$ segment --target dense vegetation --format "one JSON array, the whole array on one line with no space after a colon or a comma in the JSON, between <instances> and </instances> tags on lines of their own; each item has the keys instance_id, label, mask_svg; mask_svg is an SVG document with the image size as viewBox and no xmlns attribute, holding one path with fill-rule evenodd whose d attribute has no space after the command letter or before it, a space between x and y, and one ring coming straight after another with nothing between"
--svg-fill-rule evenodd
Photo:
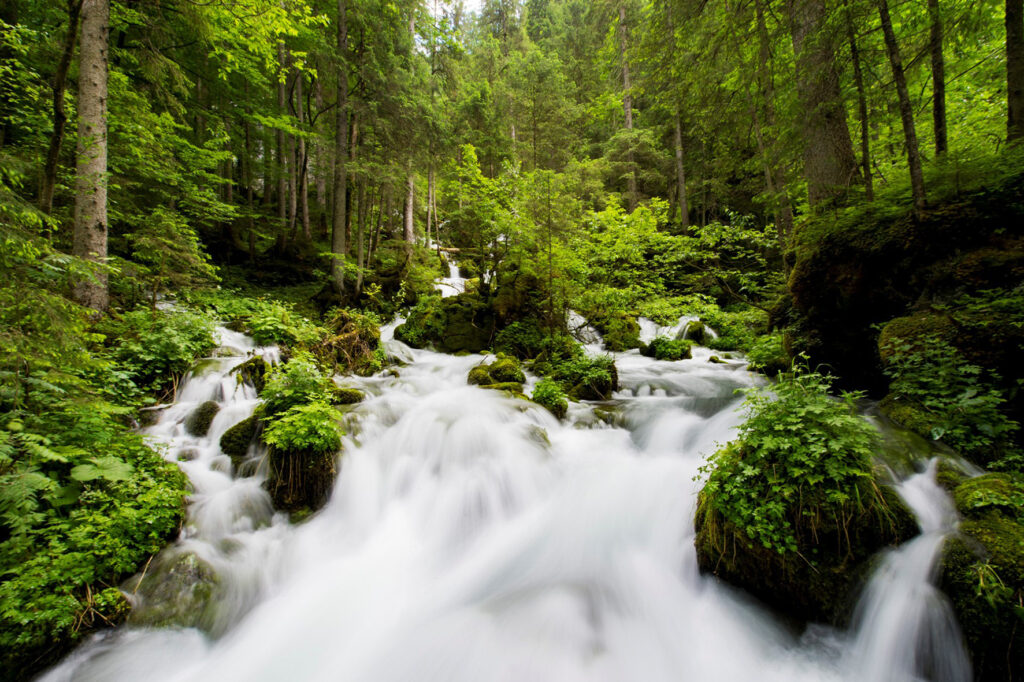
<instances>
[{"instance_id":1,"label":"dense vegetation","mask_svg":"<svg viewBox=\"0 0 1024 682\"><path fill-rule=\"evenodd\" d=\"M775 377L799 354L830 368L843 388L868 390L886 418L1016 482L1024 471L1024 377L1019 359L1024 347L1024 11L1020 0L893 2L889 0L753 0L731 4L674 0L484 0L475 8L457 0L66 0L9 0L0 5L0 603L3 664L31 672L91 628L117 621L126 607L114 588L176 531L186 487L183 478L131 431L140 409L170 397L185 370L214 348L213 319L285 349L288 362L271 370L257 363L240 370L265 398L261 414L226 434L225 449L239 460L261 438L283 470L299 460L327 472L342 435L335 406L360 400L330 381L336 372L374 374L387 366L378 323L405 314L397 339L450 352L498 351L508 356L478 371L478 383L520 392L522 374L504 374L498 364L514 358L542 377L532 399L564 418L570 400L607 400L619 383L612 356L590 357L570 334L570 309L601 331L609 352L640 348L639 316L667 326L686 314L699 319L682 339L659 337L640 351L664 361L689 361L692 342L747 355L753 368ZM875 441L814 371L782 380L776 404L755 394L743 437L715 456L701 506L733 540L778 556L804 551L806 519L859 513L878 491L869 462ZM1020 517L998 509L1001 533L979 532L957 547L962 589L970 569L987 586L985 556L1000 557L1020 531ZM995 567L1006 591L989 600L995 615L957 610L965 622L1004 622L1021 590L1020 572ZM309 509L326 494L319 483L290 480L274 492L279 506ZM441 299L432 282L446 273L441 249L469 279L466 294ZM180 302L176 310L156 309L164 297ZM978 673L1002 674L982 657Z\"/></svg>"}]
</instances>

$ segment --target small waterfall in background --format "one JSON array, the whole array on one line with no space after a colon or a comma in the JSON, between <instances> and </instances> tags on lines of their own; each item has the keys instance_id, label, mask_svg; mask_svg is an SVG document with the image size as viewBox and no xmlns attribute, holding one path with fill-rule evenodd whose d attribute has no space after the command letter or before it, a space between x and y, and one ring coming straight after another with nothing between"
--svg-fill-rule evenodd
<instances>
[{"instance_id":1,"label":"small waterfall in background","mask_svg":"<svg viewBox=\"0 0 1024 682\"><path fill-rule=\"evenodd\" d=\"M822 627L820 636L800 639L774 615L697 569L693 519L703 457L733 437L740 418L736 390L762 382L739 360L710 364L711 351L697 347L691 360L662 362L631 352L615 355L622 387L608 404L574 404L563 423L532 403L468 385L465 377L481 356L458 357L410 348L392 338L398 320L381 330L388 352L405 365L370 378L345 378L367 395L350 413L335 491L325 509L297 526L273 511L262 485L257 448L238 464L219 451L220 434L252 413L259 399L230 371L253 353L276 360L276 349L259 349L243 336L222 329L222 341L235 356L202 362L149 433L188 474L195 488L183 537L153 562L166 567L188 557L194 578L181 589L149 590L158 603L140 602L141 615L175 604L195 604L182 627L130 625L94 637L43 678L47 682L296 681L417 682L762 681L773 682L967 680L970 674L955 627L930 581L940 540L956 519L929 471L904 481L900 490L919 518L923 535L882 559L849 634ZM188 436L182 421L206 399L220 404L207 437ZM197 583L208 586L208 599L195 599ZM156 585L175 585L171 570Z\"/></svg>"}]
</instances>

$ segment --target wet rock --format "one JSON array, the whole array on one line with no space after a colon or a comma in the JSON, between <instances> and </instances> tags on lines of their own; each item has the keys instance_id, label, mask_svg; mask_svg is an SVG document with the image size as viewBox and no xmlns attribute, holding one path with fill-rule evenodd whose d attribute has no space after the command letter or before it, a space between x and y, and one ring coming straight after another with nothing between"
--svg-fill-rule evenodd
<instances>
[{"instance_id":1,"label":"wet rock","mask_svg":"<svg viewBox=\"0 0 1024 682\"><path fill-rule=\"evenodd\" d=\"M230 457L233 463L237 468L245 458L250 447L256 439L259 423L255 416L251 416L228 429L222 436L219 443L222 452Z\"/></svg>"},{"instance_id":2,"label":"wet rock","mask_svg":"<svg viewBox=\"0 0 1024 682\"><path fill-rule=\"evenodd\" d=\"M265 386L266 375L271 366L260 356L255 356L231 370L231 373L235 375L239 381L253 386L259 395Z\"/></svg>"},{"instance_id":3,"label":"wet rock","mask_svg":"<svg viewBox=\"0 0 1024 682\"><path fill-rule=\"evenodd\" d=\"M213 420L220 409L220 405L214 401L206 401L197 407L186 419L184 424L187 432L192 435L197 437L201 437L206 435Z\"/></svg>"},{"instance_id":4,"label":"wet rock","mask_svg":"<svg viewBox=\"0 0 1024 682\"><path fill-rule=\"evenodd\" d=\"M707 345L709 335L703 322L698 320L694 320L687 323L684 328L680 331L678 338L688 340L699 345Z\"/></svg>"},{"instance_id":5,"label":"wet rock","mask_svg":"<svg viewBox=\"0 0 1024 682\"><path fill-rule=\"evenodd\" d=\"M352 405L357 404L363 401L365 397L363 392L358 389L349 387L335 387L332 393L332 402L336 405Z\"/></svg>"},{"instance_id":6,"label":"wet rock","mask_svg":"<svg viewBox=\"0 0 1024 682\"><path fill-rule=\"evenodd\" d=\"M131 578L125 586L134 596L135 606L128 620L133 625L147 627L193 627L209 630L213 620L211 600L218 586L218 579L212 567L192 552L170 554L158 558L142 578Z\"/></svg>"},{"instance_id":7,"label":"wet rock","mask_svg":"<svg viewBox=\"0 0 1024 682\"><path fill-rule=\"evenodd\" d=\"M641 346L640 351L642 355L660 360L674 361L692 358L692 342L688 340L676 340L665 337L657 337L648 344Z\"/></svg>"},{"instance_id":8,"label":"wet rock","mask_svg":"<svg viewBox=\"0 0 1024 682\"><path fill-rule=\"evenodd\" d=\"M490 375L489 370L487 365L477 365L470 370L467 380L470 385L485 386L493 382Z\"/></svg>"},{"instance_id":9,"label":"wet rock","mask_svg":"<svg viewBox=\"0 0 1024 682\"><path fill-rule=\"evenodd\" d=\"M199 454L197 450L192 448L181 450L177 456L178 461L184 461L182 462L193 461L198 458Z\"/></svg>"},{"instance_id":10,"label":"wet rock","mask_svg":"<svg viewBox=\"0 0 1024 682\"><path fill-rule=\"evenodd\" d=\"M956 534L946 541L942 562L941 587L949 596L972 658L976 680L999 680L1024 679L1024 541L1024 478L1004 474L987 474L964 481L954 489L954 499L963 519Z\"/></svg>"}]
</instances>

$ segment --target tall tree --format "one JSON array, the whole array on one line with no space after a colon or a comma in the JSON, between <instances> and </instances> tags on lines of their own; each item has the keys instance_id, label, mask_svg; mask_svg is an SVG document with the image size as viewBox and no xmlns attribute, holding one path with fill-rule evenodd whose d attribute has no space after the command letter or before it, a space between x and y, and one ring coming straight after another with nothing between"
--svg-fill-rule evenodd
<instances>
[{"instance_id":1,"label":"tall tree","mask_svg":"<svg viewBox=\"0 0 1024 682\"><path fill-rule=\"evenodd\" d=\"M913 109L908 90L899 47L892 24L887 0L876 0L885 43L895 82L910 174L914 207L919 211L923 209L926 201L921 160L913 113Z\"/></svg>"},{"instance_id":2,"label":"tall tree","mask_svg":"<svg viewBox=\"0 0 1024 682\"><path fill-rule=\"evenodd\" d=\"M629 134L634 130L632 85L628 53L628 43L629 37L626 16L626 5L620 2L619 9L620 60L623 84L623 102L625 129ZM633 147L633 139L628 140L627 162L629 167L627 180L629 197L629 210L633 211L636 207L638 202L637 177Z\"/></svg>"},{"instance_id":3,"label":"tall tree","mask_svg":"<svg viewBox=\"0 0 1024 682\"><path fill-rule=\"evenodd\" d=\"M348 126L348 70L346 53L348 40L347 9L347 0L338 0L337 9L337 24L336 43L338 64L337 109L336 115L334 176L333 181L334 211L332 223L332 282L334 290L338 293L345 292L345 265L344 261L347 248L345 231L347 214L346 192L347 188L347 167L349 131Z\"/></svg>"},{"instance_id":4,"label":"tall tree","mask_svg":"<svg viewBox=\"0 0 1024 682\"><path fill-rule=\"evenodd\" d=\"M850 7L848 2L845 13L845 20L851 52L851 57L855 87L857 92L858 116L860 127L861 168L865 185L865 196L868 201L873 201L873 176L871 167L870 138L867 97L861 60L861 55Z\"/></svg>"},{"instance_id":5,"label":"tall tree","mask_svg":"<svg viewBox=\"0 0 1024 682\"><path fill-rule=\"evenodd\" d=\"M800 116L804 147L805 173L807 179L809 200L812 206L842 199L857 176L857 166L842 98L832 41L827 29L827 14L825 0L786 0L796 61L796 82L802 111Z\"/></svg>"},{"instance_id":6,"label":"tall tree","mask_svg":"<svg viewBox=\"0 0 1024 682\"><path fill-rule=\"evenodd\" d=\"M1007 137L1010 142L1024 137L1024 0L1006 0L1005 7L1006 50L1007 62L1007 100L1008 104Z\"/></svg>"},{"instance_id":7,"label":"tall tree","mask_svg":"<svg viewBox=\"0 0 1024 682\"><path fill-rule=\"evenodd\" d=\"M107 195L107 129L109 0L83 0L79 74L78 113L79 117L73 250L76 256L104 265L107 254L108 228ZM83 305L102 311L107 309L109 301L106 270L102 266L96 270L94 277L78 282L75 287L75 298Z\"/></svg>"},{"instance_id":8,"label":"tall tree","mask_svg":"<svg viewBox=\"0 0 1024 682\"><path fill-rule=\"evenodd\" d=\"M79 18L83 0L68 0L68 25L59 62L55 74L52 88L54 128L52 132L43 172L39 201L40 210L47 214L51 211L56 182L57 169L64 137L67 119L64 100L67 76L73 55L77 37Z\"/></svg>"},{"instance_id":9,"label":"tall tree","mask_svg":"<svg viewBox=\"0 0 1024 682\"><path fill-rule=\"evenodd\" d=\"M940 9L939 0L928 0L928 6L930 26L929 46L933 87L933 113L935 150L937 155L945 154L948 148L945 85L945 63L943 51L943 27Z\"/></svg>"}]
</instances>

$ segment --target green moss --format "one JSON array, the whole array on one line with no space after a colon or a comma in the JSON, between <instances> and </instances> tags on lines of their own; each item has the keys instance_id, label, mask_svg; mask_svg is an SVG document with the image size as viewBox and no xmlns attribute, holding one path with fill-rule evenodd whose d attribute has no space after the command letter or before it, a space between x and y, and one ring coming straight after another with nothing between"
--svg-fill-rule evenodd
<instances>
[{"instance_id":1,"label":"green moss","mask_svg":"<svg viewBox=\"0 0 1024 682\"><path fill-rule=\"evenodd\" d=\"M405 323L395 330L395 338L413 347L420 348L432 347L441 352L452 353L463 351L475 353L490 347L495 324L494 313L478 294L468 293L446 298L431 297L423 298L409 314Z\"/></svg>"},{"instance_id":2,"label":"green moss","mask_svg":"<svg viewBox=\"0 0 1024 682\"><path fill-rule=\"evenodd\" d=\"M684 339L689 340L698 345L705 345L710 337L707 332L704 322L698 320L688 322L682 331L680 336Z\"/></svg>"},{"instance_id":3,"label":"green moss","mask_svg":"<svg viewBox=\"0 0 1024 682\"><path fill-rule=\"evenodd\" d=\"M642 345L639 334L640 330L636 317L625 313L587 314L587 318L602 335L605 347L611 352L620 352L639 347Z\"/></svg>"},{"instance_id":4,"label":"green moss","mask_svg":"<svg viewBox=\"0 0 1024 682\"><path fill-rule=\"evenodd\" d=\"M254 356L231 370L231 373L235 375L240 382L246 383L252 385L256 390L258 394L262 392L265 385L265 378L270 366L261 356Z\"/></svg>"},{"instance_id":5,"label":"green moss","mask_svg":"<svg viewBox=\"0 0 1024 682\"><path fill-rule=\"evenodd\" d=\"M960 468L953 464L948 459L944 458L939 463L936 472L936 480L938 484L946 490L951 493L962 483L969 478Z\"/></svg>"},{"instance_id":6,"label":"green moss","mask_svg":"<svg viewBox=\"0 0 1024 682\"><path fill-rule=\"evenodd\" d=\"M881 359L886 363L897 352L917 351L921 350L923 342L930 338L938 338L949 344L956 332L953 323L947 316L930 313L919 313L914 315L895 318L887 323L882 329L878 338L878 346Z\"/></svg>"},{"instance_id":7,"label":"green moss","mask_svg":"<svg viewBox=\"0 0 1024 682\"><path fill-rule=\"evenodd\" d=\"M185 428L188 433L197 437L201 437L206 435L215 416L220 410L220 405L214 401L206 401L198 406L185 420Z\"/></svg>"},{"instance_id":8,"label":"green moss","mask_svg":"<svg viewBox=\"0 0 1024 682\"><path fill-rule=\"evenodd\" d=\"M332 392L333 404L338 405L350 405L357 404L363 401L365 397L363 392L358 389L349 387L336 387Z\"/></svg>"},{"instance_id":9,"label":"green moss","mask_svg":"<svg viewBox=\"0 0 1024 682\"><path fill-rule=\"evenodd\" d=\"M228 429L222 436L219 443L222 452L230 457L236 466L244 459L250 446L255 439L259 423L255 416L251 416Z\"/></svg>"},{"instance_id":10,"label":"green moss","mask_svg":"<svg viewBox=\"0 0 1024 682\"><path fill-rule=\"evenodd\" d=\"M955 489L954 498L957 508L965 517L980 518L994 511L1010 517L1018 517L1024 520L1024 479L1003 473L991 473L966 480Z\"/></svg>"},{"instance_id":11,"label":"green moss","mask_svg":"<svg viewBox=\"0 0 1024 682\"><path fill-rule=\"evenodd\" d=\"M470 370L468 377L468 383L472 385L485 386L493 383L487 364L482 364L474 367Z\"/></svg>"},{"instance_id":12,"label":"green moss","mask_svg":"<svg viewBox=\"0 0 1024 682\"><path fill-rule=\"evenodd\" d=\"M525 376L518 362L513 358L505 356L499 356L494 362L489 365L488 370L490 376L493 381L499 383L509 383L507 382L521 383L525 382Z\"/></svg>"},{"instance_id":13,"label":"green moss","mask_svg":"<svg viewBox=\"0 0 1024 682\"><path fill-rule=\"evenodd\" d=\"M492 390L497 390L512 393L518 396L522 395L522 384L517 382L499 382L497 383L491 383L480 387L482 388Z\"/></svg>"},{"instance_id":14,"label":"green moss","mask_svg":"<svg viewBox=\"0 0 1024 682\"><path fill-rule=\"evenodd\" d=\"M128 620L132 625L146 627L193 627L209 630L213 624L215 615L210 607L214 593L218 586L218 578L212 567L192 552L160 556L136 585L135 594L140 604L131 614Z\"/></svg>"},{"instance_id":15,"label":"green moss","mask_svg":"<svg viewBox=\"0 0 1024 682\"><path fill-rule=\"evenodd\" d=\"M531 398L535 402L544 407L558 419L564 418L567 412L568 406L567 398L558 383L549 379L544 379L539 382L534 389Z\"/></svg>"},{"instance_id":16,"label":"green moss","mask_svg":"<svg viewBox=\"0 0 1024 682\"><path fill-rule=\"evenodd\" d=\"M640 350L642 355L660 360L674 361L692 358L692 348L693 342L688 339L681 339L677 340L664 337L657 337L648 344L642 346Z\"/></svg>"}]
</instances>

